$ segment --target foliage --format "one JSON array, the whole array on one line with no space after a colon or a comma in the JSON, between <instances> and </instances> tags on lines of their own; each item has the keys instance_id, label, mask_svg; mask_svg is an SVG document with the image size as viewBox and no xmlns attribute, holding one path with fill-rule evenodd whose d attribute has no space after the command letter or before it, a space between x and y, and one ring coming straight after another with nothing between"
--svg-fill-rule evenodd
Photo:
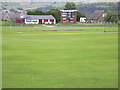
<instances>
[{"instance_id":1,"label":"foliage","mask_svg":"<svg viewBox=\"0 0 120 90\"><path fill-rule=\"evenodd\" d=\"M117 24L118 20L118 14L109 10L108 12L107 10L107 16L105 18L105 22L116 22Z\"/></svg>"},{"instance_id":2,"label":"foliage","mask_svg":"<svg viewBox=\"0 0 120 90\"><path fill-rule=\"evenodd\" d=\"M71 2L67 2L65 5L64 11L65 10L76 10L76 6L75 3Z\"/></svg>"},{"instance_id":3,"label":"foliage","mask_svg":"<svg viewBox=\"0 0 120 90\"><path fill-rule=\"evenodd\" d=\"M30 15L42 15L44 13L42 11L36 10L34 11L28 11L27 14Z\"/></svg>"},{"instance_id":4,"label":"foliage","mask_svg":"<svg viewBox=\"0 0 120 90\"><path fill-rule=\"evenodd\" d=\"M64 11L65 10L76 10L77 8L76 9L76 4L73 2L67 2L65 5ZM77 21L79 21L80 17L85 17L85 14L82 14L79 9L77 12Z\"/></svg>"},{"instance_id":5,"label":"foliage","mask_svg":"<svg viewBox=\"0 0 120 90\"><path fill-rule=\"evenodd\" d=\"M53 8L48 11L39 11L41 10L29 11L26 13L29 15L53 15L56 20L56 22L59 22L60 20L60 10L57 8Z\"/></svg>"},{"instance_id":6,"label":"foliage","mask_svg":"<svg viewBox=\"0 0 120 90\"><path fill-rule=\"evenodd\" d=\"M9 25L14 26L19 25L17 26L22 25L27 25L25 24L18 23L15 21L0 21L0 22L4 27L4 25L7 26L11 26Z\"/></svg>"},{"instance_id":7,"label":"foliage","mask_svg":"<svg viewBox=\"0 0 120 90\"><path fill-rule=\"evenodd\" d=\"M83 15L80 11L77 11L77 20L79 23L80 17L86 17L84 13Z\"/></svg>"},{"instance_id":8,"label":"foliage","mask_svg":"<svg viewBox=\"0 0 120 90\"><path fill-rule=\"evenodd\" d=\"M60 20L60 10L57 8L53 8L48 11L48 12L54 16L56 20L56 22L59 22Z\"/></svg>"}]
</instances>

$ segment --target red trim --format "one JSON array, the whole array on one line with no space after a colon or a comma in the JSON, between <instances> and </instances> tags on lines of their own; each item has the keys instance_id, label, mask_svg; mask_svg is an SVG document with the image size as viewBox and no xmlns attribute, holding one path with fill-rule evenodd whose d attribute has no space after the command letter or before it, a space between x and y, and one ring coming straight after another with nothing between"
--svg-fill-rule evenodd
<instances>
[{"instance_id":1,"label":"red trim","mask_svg":"<svg viewBox=\"0 0 120 90\"><path fill-rule=\"evenodd\" d=\"M44 22L48 22L48 19L44 19Z\"/></svg>"},{"instance_id":2,"label":"red trim","mask_svg":"<svg viewBox=\"0 0 120 90\"><path fill-rule=\"evenodd\" d=\"M54 22L54 19L50 19L50 22Z\"/></svg>"},{"instance_id":3,"label":"red trim","mask_svg":"<svg viewBox=\"0 0 120 90\"><path fill-rule=\"evenodd\" d=\"M65 21L67 20L62 20Z\"/></svg>"},{"instance_id":4,"label":"red trim","mask_svg":"<svg viewBox=\"0 0 120 90\"><path fill-rule=\"evenodd\" d=\"M73 19L69 20L72 21L73 21Z\"/></svg>"},{"instance_id":5,"label":"red trim","mask_svg":"<svg viewBox=\"0 0 120 90\"><path fill-rule=\"evenodd\" d=\"M23 19L17 19L15 20L19 23L24 23L26 21Z\"/></svg>"}]
</instances>

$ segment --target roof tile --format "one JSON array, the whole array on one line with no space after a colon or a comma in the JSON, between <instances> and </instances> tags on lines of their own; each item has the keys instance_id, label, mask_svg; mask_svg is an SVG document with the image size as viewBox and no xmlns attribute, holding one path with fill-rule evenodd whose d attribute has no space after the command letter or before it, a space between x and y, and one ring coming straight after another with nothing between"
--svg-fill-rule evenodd
<instances>
[{"instance_id":1,"label":"roof tile","mask_svg":"<svg viewBox=\"0 0 120 90\"><path fill-rule=\"evenodd\" d=\"M89 19L97 19L106 11L103 10L96 10Z\"/></svg>"}]
</instances>

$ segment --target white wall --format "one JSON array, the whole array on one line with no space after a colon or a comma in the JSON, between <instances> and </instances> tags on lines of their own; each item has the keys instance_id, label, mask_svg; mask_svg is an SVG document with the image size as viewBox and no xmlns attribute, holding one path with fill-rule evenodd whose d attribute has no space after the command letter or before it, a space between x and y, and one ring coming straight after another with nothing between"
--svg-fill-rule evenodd
<instances>
[{"instance_id":1,"label":"white wall","mask_svg":"<svg viewBox=\"0 0 120 90\"><path fill-rule=\"evenodd\" d=\"M25 19L25 24L39 24L39 19L34 20L36 19L29 20L32 22L30 22L28 22L29 19ZM32 21L37 21L35 22Z\"/></svg>"},{"instance_id":2,"label":"white wall","mask_svg":"<svg viewBox=\"0 0 120 90\"><path fill-rule=\"evenodd\" d=\"M82 17L80 18L80 22L86 22L86 18Z\"/></svg>"},{"instance_id":3,"label":"white wall","mask_svg":"<svg viewBox=\"0 0 120 90\"><path fill-rule=\"evenodd\" d=\"M32 22L28 22L28 19L25 19L25 24L39 24L39 19L35 20L29 20ZM51 24L52 22L51 23L49 19L47 20L49 21L44 24ZM54 24L56 24L56 19L54 19ZM43 24L44 20L43 18L42 20L42 24ZM33 21L37 21L38 22L33 22Z\"/></svg>"},{"instance_id":4,"label":"white wall","mask_svg":"<svg viewBox=\"0 0 120 90\"><path fill-rule=\"evenodd\" d=\"M56 19L54 19L54 24L56 24Z\"/></svg>"}]
</instances>

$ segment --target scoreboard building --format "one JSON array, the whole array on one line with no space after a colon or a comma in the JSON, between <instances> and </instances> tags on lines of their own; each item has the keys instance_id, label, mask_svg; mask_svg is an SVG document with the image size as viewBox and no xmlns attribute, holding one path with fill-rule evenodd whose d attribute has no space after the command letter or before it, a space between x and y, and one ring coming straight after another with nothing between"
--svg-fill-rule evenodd
<instances>
[{"instance_id":1,"label":"scoreboard building","mask_svg":"<svg viewBox=\"0 0 120 90\"><path fill-rule=\"evenodd\" d=\"M60 22L63 23L76 23L77 21L77 10L60 10L61 17L60 18Z\"/></svg>"}]
</instances>

